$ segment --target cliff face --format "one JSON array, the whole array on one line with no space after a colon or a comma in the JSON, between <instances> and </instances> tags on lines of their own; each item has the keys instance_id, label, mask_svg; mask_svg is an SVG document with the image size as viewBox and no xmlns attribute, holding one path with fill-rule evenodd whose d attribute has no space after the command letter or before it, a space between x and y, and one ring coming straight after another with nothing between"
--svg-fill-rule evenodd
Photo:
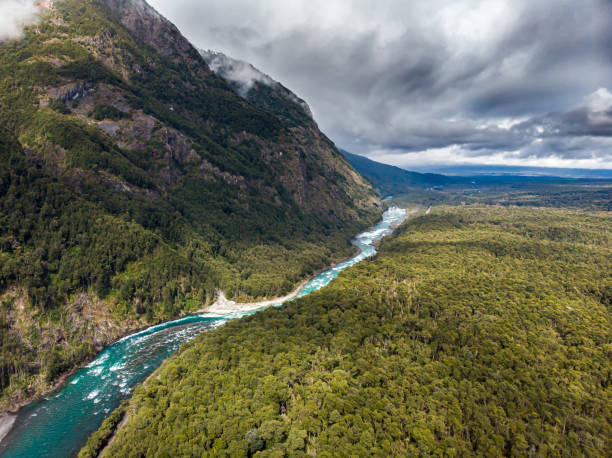
<instances>
[{"instance_id":1,"label":"cliff face","mask_svg":"<svg viewBox=\"0 0 612 458\"><path fill-rule=\"evenodd\" d=\"M335 222L358 219L360 210L369 211L377 204L369 187L350 167L309 116L287 116L278 110L280 99L288 106L291 92L279 85L275 88L260 86L246 101L234 93L231 87L213 73L200 55L175 27L142 0L106 0L102 2L57 2L50 10L51 22L72 24L79 15L76 31L69 41L78 43L97 62L121 78L120 84L104 84L79 75L63 73L72 84L87 86L89 97L84 100L77 94L70 102L86 122L97 102L112 106L123 112L136 110L137 119L99 120L96 126L112 137L136 132L142 141L161 140L174 160L175 145L166 141L168 137L176 138L181 146L190 145L196 153L190 155L191 165L197 165L198 155L229 172L241 172L243 167L228 164L228 156L236 156L227 149L237 149L249 158L248 166L241 158L235 158L250 170L262 171L267 175L266 182L278 179L301 210ZM42 96L52 101L66 87L45 85ZM156 122L167 129L162 133L143 132L144 124L152 125ZM143 115L131 105L144 95L145 91L148 102L143 108ZM176 179L176 170L167 170L163 175L165 181ZM143 144L119 144L131 150ZM92 15L98 18L85 22L83 15ZM202 145L202 137L206 137L205 142L212 141L215 145ZM152 111L153 101L162 103ZM181 117L180 126L171 118ZM262 182L250 182L261 189ZM126 126L128 132L118 132ZM59 67L64 67L60 56ZM50 39L64 41L56 36ZM186 159L179 153L179 160Z\"/></svg>"},{"instance_id":2,"label":"cliff face","mask_svg":"<svg viewBox=\"0 0 612 458\"><path fill-rule=\"evenodd\" d=\"M369 187L361 176L357 174L328 138L319 129L307 103L281 84L259 70L250 64L213 51L200 51L203 57L210 68L219 76L239 95L253 106L276 116L287 126L297 141L296 147L299 152L276 170L284 186L292 191L300 205L314 212L320 203L319 190L325 190L329 182L336 184L329 191L334 200L326 202L325 207L334 214L342 214L342 189L349 189L359 206L367 202L376 205L380 203L370 194Z\"/></svg>"},{"instance_id":3,"label":"cliff face","mask_svg":"<svg viewBox=\"0 0 612 458\"><path fill-rule=\"evenodd\" d=\"M41 1L42 21L25 29L23 38L0 45L0 298L4 348L15 348L15 355L0 367L1 389L11 386L12 392L33 392L32 377L45 377L70 367L113 337L132 328L201 307L219 286L231 296L266 296L284 293L309 273L349 252L348 238L379 215L380 203L370 187L346 162L309 116L279 106L278 92L264 89L247 99L211 70L200 54L173 25L142 0ZM80 296L105 312L84 322L79 307L69 307ZM40 317L27 333L17 326L20 312ZM96 333L103 321L112 321L109 333Z\"/></svg>"}]
</instances>

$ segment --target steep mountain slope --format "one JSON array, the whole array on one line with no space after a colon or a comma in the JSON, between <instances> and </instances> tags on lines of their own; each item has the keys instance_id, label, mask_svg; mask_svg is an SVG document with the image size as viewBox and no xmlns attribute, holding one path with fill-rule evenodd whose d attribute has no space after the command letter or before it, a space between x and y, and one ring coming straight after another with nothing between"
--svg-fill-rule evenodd
<instances>
[{"instance_id":1,"label":"steep mountain slope","mask_svg":"<svg viewBox=\"0 0 612 458\"><path fill-rule=\"evenodd\" d=\"M353 154L341 149L341 152L352 166L374 186L383 196L388 195L398 195L414 189L420 189L448 184L456 182L466 182L466 178L459 179L438 174L413 172L371 160L363 156Z\"/></svg>"},{"instance_id":2,"label":"steep mountain slope","mask_svg":"<svg viewBox=\"0 0 612 458\"><path fill-rule=\"evenodd\" d=\"M222 53L208 50L200 52L202 56L213 71L222 78L241 96L257 107L274 113L282 119L289 125L297 126L306 124L311 125L315 124L311 111L307 103L281 84L248 63L228 56Z\"/></svg>"},{"instance_id":3,"label":"steep mountain slope","mask_svg":"<svg viewBox=\"0 0 612 458\"><path fill-rule=\"evenodd\" d=\"M95 456L124 414L127 418L102 456L510 456L610 456L612 431L612 394L610 390L612 335L612 234L610 213L552 209L473 207L434 207L431 213L408 221L392 238L383 242L377 257L345 271L325 289L282 307L232 322L200 336L169 361L135 393L128 405L116 412L84 450L82 456Z\"/></svg>"},{"instance_id":4,"label":"steep mountain slope","mask_svg":"<svg viewBox=\"0 0 612 458\"><path fill-rule=\"evenodd\" d=\"M200 307L212 299L218 286L231 296L263 296L284 293L309 273L350 252L349 237L380 215L380 203L370 187L349 165L311 119L291 122L269 107L246 100L216 74L177 29L142 0L59 0L41 2L41 22L26 29L22 38L0 45L0 261L0 298L3 360L0 365L0 378L4 399L31 395L98 348L130 329Z\"/></svg>"},{"instance_id":5,"label":"steep mountain slope","mask_svg":"<svg viewBox=\"0 0 612 458\"><path fill-rule=\"evenodd\" d=\"M282 85L247 62L232 58L222 53L213 51L201 51L202 55L211 69L222 78L242 97L258 108L274 113L290 125L316 125L314 121L308 104ZM454 178L431 173L420 173L407 171L397 167L377 162L364 157L340 150L342 154L358 173L368 180L377 191L384 196L401 194L414 189L421 189L453 183L468 182L468 178Z\"/></svg>"},{"instance_id":6,"label":"steep mountain slope","mask_svg":"<svg viewBox=\"0 0 612 458\"><path fill-rule=\"evenodd\" d=\"M202 56L211 69L231 86L235 92L253 105L264 110L274 113L290 125L312 125L316 126L307 103L281 84L248 63L215 51L201 51ZM467 183L469 178L456 178L430 173L422 173L412 172L389 165L380 163L359 155L340 150L342 154L358 173L368 180L377 191L384 196L403 193L416 189L421 189L453 183Z\"/></svg>"}]
</instances>

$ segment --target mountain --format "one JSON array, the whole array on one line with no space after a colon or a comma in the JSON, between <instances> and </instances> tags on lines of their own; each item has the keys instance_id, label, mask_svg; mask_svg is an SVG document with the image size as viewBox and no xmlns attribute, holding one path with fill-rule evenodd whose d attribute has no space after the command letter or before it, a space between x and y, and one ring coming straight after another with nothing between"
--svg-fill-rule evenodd
<instances>
[{"instance_id":1,"label":"mountain","mask_svg":"<svg viewBox=\"0 0 612 458\"><path fill-rule=\"evenodd\" d=\"M435 167L422 167L423 172L410 171L371 160L365 157L340 150L350 164L383 196L409 194L418 201L433 202L449 199L450 194L441 194L436 191L451 191L456 198L456 191L491 191L496 188L501 194L521 188L536 193L550 192L554 189L545 189L545 184L560 189L591 183L595 187L601 185L610 174L605 170L590 170L572 169L563 173L563 169L556 169L486 166L456 166L439 169ZM588 199L585 189L581 189L577 195L582 199ZM448 173L448 175L424 172L429 169ZM421 190L435 188L434 193L424 194ZM564 196L560 202L567 202L568 197ZM591 197L600 201L596 195ZM608 191L600 190L604 195Z\"/></svg>"},{"instance_id":2,"label":"mountain","mask_svg":"<svg viewBox=\"0 0 612 458\"><path fill-rule=\"evenodd\" d=\"M383 196L390 195L398 195L414 189L420 189L444 185L454 181L450 178L440 174L411 172L400 168L375 161L359 155L354 154L341 150L342 153L353 167L373 185Z\"/></svg>"},{"instance_id":3,"label":"mountain","mask_svg":"<svg viewBox=\"0 0 612 458\"><path fill-rule=\"evenodd\" d=\"M287 123L301 125L314 123L310 109L307 103L281 84L249 63L230 57L222 53L208 50L200 52L210 68L233 88L235 92L255 106L264 110L273 112ZM371 160L365 157L340 150L342 154L358 173L368 180L382 196L403 194L410 190L426 188L459 182L468 182L464 179L453 178L438 174L413 172Z\"/></svg>"},{"instance_id":4,"label":"mountain","mask_svg":"<svg viewBox=\"0 0 612 458\"><path fill-rule=\"evenodd\" d=\"M304 102L287 100L288 90L267 86L246 98L211 69L201 55L173 25L142 0L49 0L41 3L41 21L25 29L23 37L0 45L0 323L3 358L0 363L0 385L4 407L47 389L59 376L129 330L198 309L214 298L217 287L234 297L259 297L283 294L310 273L352 252L349 237L379 217L382 205L369 184L356 173L312 119Z\"/></svg>"},{"instance_id":5,"label":"mountain","mask_svg":"<svg viewBox=\"0 0 612 458\"><path fill-rule=\"evenodd\" d=\"M272 112L284 120L287 125L296 126L314 123L313 115L307 103L281 84L248 63L228 56L222 53L208 50L209 51L200 51L202 56L212 70L223 79L242 97L258 108Z\"/></svg>"}]
</instances>

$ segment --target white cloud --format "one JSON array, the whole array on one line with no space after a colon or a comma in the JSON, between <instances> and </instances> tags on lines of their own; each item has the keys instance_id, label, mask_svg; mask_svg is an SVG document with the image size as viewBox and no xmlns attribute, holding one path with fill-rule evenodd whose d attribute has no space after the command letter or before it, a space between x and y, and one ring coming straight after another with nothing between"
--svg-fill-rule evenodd
<instances>
[{"instance_id":1,"label":"white cloud","mask_svg":"<svg viewBox=\"0 0 612 458\"><path fill-rule=\"evenodd\" d=\"M593 112L604 112L610 110L612 107L612 93L606 88L600 88L584 98L588 108Z\"/></svg>"},{"instance_id":2,"label":"white cloud","mask_svg":"<svg viewBox=\"0 0 612 458\"><path fill-rule=\"evenodd\" d=\"M473 156L473 152L462 149L458 144L449 147L428 149L422 151L407 153L403 150L377 150L370 152L367 156L374 160L406 169L421 169L425 167L429 168L437 166L459 165L518 166L558 168L599 169L612 169L612 162L609 155L612 151L610 145L605 155L589 154L585 157L574 158L552 153L540 158L537 154L530 154L524 150L495 152L482 156ZM538 139L534 141L534 146L543 141Z\"/></svg>"},{"instance_id":3,"label":"white cloud","mask_svg":"<svg viewBox=\"0 0 612 458\"><path fill-rule=\"evenodd\" d=\"M237 60L223 54L212 51L202 51L203 56L212 70L217 73L225 79L231 81L237 85L242 96L246 95L256 82L259 82L271 86L277 83L269 77L258 70L248 63L243 61Z\"/></svg>"},{"instance_id":4,"label":"white cloud","mask_svg":"<svg viewBox=\"0 0 612 458\"><path fill-rule=\"evenodd\" d=\"M0 40L6 40L16 38L20 36L23 30L24 26L34 23L38 18L39 11L34 0L0 0Z\"/></svg>"}]
</instances>

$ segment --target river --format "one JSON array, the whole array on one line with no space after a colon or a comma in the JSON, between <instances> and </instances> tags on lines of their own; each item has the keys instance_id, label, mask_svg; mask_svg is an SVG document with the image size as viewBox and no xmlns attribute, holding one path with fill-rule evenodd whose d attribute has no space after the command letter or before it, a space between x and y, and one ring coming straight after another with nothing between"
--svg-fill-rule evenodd
<instances>
[{"instance_id":1,"label":"river","mask_svg":"<svg viewBox=\"0 0 612 458\"><path fill-rule=\"evenodd\" d=\"M149 376L162 362L179 348L181 344L192 339L200 333L217 327L230 320L254 311L216 315L203 313L160 324L126 337L107 347L89 364L75 373L60 390L39 401L34 402L20 410L11 430L0 445L0 457L64 457L75 456L85 443L90 434L97 430L104 419L124 399L128 398L135 387ZM352 243L361 249L357 255L313 277L301 287L296 297L301 297L324 287L343 270L375 254L375 243L392 232L393 228L407 217L406 210L392 206L383 215L381 222L355 237Z\"/></svg>"}]
</instances>

